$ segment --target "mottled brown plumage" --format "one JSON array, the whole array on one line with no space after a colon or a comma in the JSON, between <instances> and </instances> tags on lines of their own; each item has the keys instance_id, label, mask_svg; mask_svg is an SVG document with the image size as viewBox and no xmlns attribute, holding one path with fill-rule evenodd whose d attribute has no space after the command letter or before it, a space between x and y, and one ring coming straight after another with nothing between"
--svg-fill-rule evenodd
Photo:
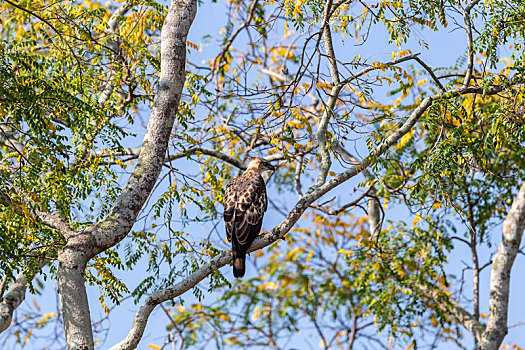
<instances>
[{"instance_id":1,"label":"mottled brown plumage","mask_svg":"<svg viewBox=\"0 0 525 350\"><path fill-rule=\"evenodd\" d=\"M250 159L247 170L242 174L230 180L226 186L224 208L224 218L226 227L227 239L232 243L233 257L233 273L236 278L244 277L245 272L245 262L247 250L260 232L264 213L267 208L267 200L265 183L261 175L262 171L269 170L274 171L275 169L269 162L261 158L255 157Z\"/></svg>"}]
</instances>

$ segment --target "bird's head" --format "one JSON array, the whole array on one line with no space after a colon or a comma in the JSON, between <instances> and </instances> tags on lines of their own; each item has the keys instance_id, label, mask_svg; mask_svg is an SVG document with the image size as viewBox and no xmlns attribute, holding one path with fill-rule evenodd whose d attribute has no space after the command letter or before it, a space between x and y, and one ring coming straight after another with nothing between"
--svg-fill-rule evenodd
<instances>
[{"instance_id":1,"label":"bird's head","mask_svg":"<svg viewBox=\"0 0 525 350\"><path fill-rule=\"evenodd\" d=\"M275 167L268 161L262 158L256 157L252 157L249 161L247 168L247 170L251 170L259 172L262 172L266 170L275 171Z\"/></svg>"}]
</instances>

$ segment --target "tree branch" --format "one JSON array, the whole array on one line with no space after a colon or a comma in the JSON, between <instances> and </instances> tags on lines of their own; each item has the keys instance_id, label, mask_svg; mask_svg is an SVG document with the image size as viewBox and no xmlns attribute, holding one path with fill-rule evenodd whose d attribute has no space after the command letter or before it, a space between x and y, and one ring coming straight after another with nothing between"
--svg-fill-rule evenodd
<instances>
[{"instance_id":1,"label":"tree branch","mask_svg":"<svg viewBox=\"0 0 525 350\"><path fill-rule=\"evenodd\" d=\"M108 28L104 33L111 35L118 35L119 21L119 17L123 16L131 9L132 5L132 1L128 0L117 9L113 14L108 21ZM111 95L113 91L114 87L115 70L111 69L105 85L99 97L98 102L99 106L102 107L104 106L107 100ZM108 45L113 52L113 56L118 59L119 45L117 40L111 40Z\"/></svg>"},{"instance_id":2,"label":"tree branch","mask_svg":"<svg viewBox=\"0 0 525 350\"><path fill-rule=\"evenodd\" d=\"M247 166L243 162L219 151L213 149L201 147L194 147L183 151L172 153L165 157L163 162L166 163L182 158L200 153L220 159L240 169L245 170ZM124 156L126 155L131 156L134 158L138 158L141 152L141 148L127 148L122 151L114 152L105 150L101 151L94 152L90 154L90 158L106 157L115 156Z\"/></svg>"},{"instance_id":3,"label":"tree branch","mask_svg":"<svg viewBox=\"0 0 525 350\"><path fill-rule=\"evenodd\" d=\"M9 288L7 293L0 302L0 333L6 330L11 324L12 320L12 316L15 309L18 308L25 298L25 293L28 286L32 278L27 272L20 272L16 277L14 282ZM43 258L40 264L40 269L47 263Z\"/></svg>"},{"instance_id":4,"label":"tree branch","mask_svg":"<svg viewBox=\"0 0 525 350\"><path fill-rule=\"evenodd\" d=\"M323 17L323 42L327 53L333 86L331 89L328 101L324 107L324 111L318 126L317 137L321 155L321 163L316 186L324 184L331 166L331 158L327 143L327 130L331 116L333 115L335 106L342 88L340 84L339 74L337 66L337 62L333 48L329 20L330 11L332 3L332 0L327 0L324 10Z\"/></svg>"},{"instance_id":5,"label":"tree branch","mask_svg":"<svg viewBox=\"0 0 525 350\"><path fill-rule=\"evenodd\" d=\"M463 308L457 301L452 298L449 298L449 302L450 302L453 308L449 311L457 323L461 324L463 326L474 335L475 339L479 339L485 330L485 325L483 324L475 317Z\"/></svg>"},{"instance_id":6,"label":"tree branch","mask_svg":"<svg viewBox=\"0 0 525 350\"><path fill-rule=\"evenodd\" d=\"M39 211L35 211L34 215L40 219L45 225L56 230L60 233L67 239L78 233L71 228L65 219L57 215L55 215L45 212Z\"/></svg>"},{"instance_id":7,"label":"tree branch","mask_svg":"<svg viewBox=\"0 0 525 350\"><path fill-rule=\"evenodd\" d=\"M445 313L451 316L456 323L460 324L473 334L476 339L480 339L485 329L485 325L483 324L476 318L462 307L456 300L451 297L447 298L447 300L450 305L437 304L436 306L440 308ZM422 294L430 300L439 300L442 296L438 294L439 292L436 286L434 290L430 290L426 285L419 284L416 288L418 292Z\"/></svg>"},{"instance_id":8,"label":"tree branch","mask_svg":"<svg viewBox=\"0 0 525 350\"><path fill-rule=\"evenodd\" d=\"M414 59L415 60L428 72L435 82L439 87L442 91L447 91L429 66L417 56L415 56Z\"/></svg>"},{"instance_id":9,"label":"tree branch","mask_svg":"<svg viewBox=\"0 0 525 350\"><path fill-rule=\"evenodd\" d=\"M60 216L37 210L33 210L32 208L28 208L28 214L35 220L39 219L43 224L51 228L56 230L63 235L66 239L78 233L72 229L67 222L66 219ZM6 193L0 190L0 206L10 207L18 215L22 217L26 215L22 209L23 204L19 203L15 203ZM24 195L26 195L24 192L18 189L18 192Z\"/></svg>"},{"instance_id":10,"label":"tree branch","mask_svg":"<svg viewBox=\"0 0 525 350\"><path fill-rule=\"evenodd\" d=\"M465 24L465 29L467 33L468 55L468 61L467 72L462 86L467 87L471 79L473 71L474 59L473 37L472 30L472 25L470 17L470 10L481 0L474 0L470 3L469 3L463 11L463 16Z\"/></svg>"},{"instance_id":11,"label":"tree branch","mask_svg":"<svg viewBox=\"0 0 525 350\"><path fill-rule=\"evenodd\" d=\"M380 67L376 66L371 66L369 67L364 69L348 78L344 80L339 84L344 85L345 85L370 72L374 70L380 69ZM421 53L417 53L415 54L409 55L384 64L382 65L389 66L394 65L414 59Z\"/></svg>"}]
</instances>

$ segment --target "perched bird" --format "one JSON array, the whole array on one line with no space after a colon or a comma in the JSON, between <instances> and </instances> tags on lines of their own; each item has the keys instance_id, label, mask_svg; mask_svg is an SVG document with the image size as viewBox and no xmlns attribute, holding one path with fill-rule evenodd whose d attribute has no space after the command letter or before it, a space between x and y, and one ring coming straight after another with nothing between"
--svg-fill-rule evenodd
<instances>
[{"instance_id":1,"label":"perched bird","mask_svg":"<svg viewBox=\"0 0 525 350\"><path fill-rule=\"evenodd\" d=\"M267 208L267 199L265 183L261 175L263 171L268 170L275 171L274 165L264 159L257 157L252 157L249 162L247 169L244 173L230 180L226 186L224 206L224 217L228 241L232 242L233 258L233 273L236 278L240 278L244 276L245 272L245 263L247 250L260 232L264 213Z\"/></svg>"}]
</instances>

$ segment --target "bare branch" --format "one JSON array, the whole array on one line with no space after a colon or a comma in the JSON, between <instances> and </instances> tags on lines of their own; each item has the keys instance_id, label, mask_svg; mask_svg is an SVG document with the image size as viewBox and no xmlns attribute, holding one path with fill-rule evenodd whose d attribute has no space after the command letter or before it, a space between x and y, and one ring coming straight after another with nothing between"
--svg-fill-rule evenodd
<instances>
[{"instance_id":1,"label":"bare branch","mask_svg":"<svg viewBox=\"0 0 525 350\"><path fill-rule=\"evenodd\" d=\"M170 154L164 158L164 163L170 162L178 159L197 154L202 154L214 157L222 160L234 166L244 170L246 169L246 165L241 161L225 154L219 151L213 149L201 147L194 147L186 150ZM90 158L106 157L117 156L132 156L131 159L135 159L139 157L141 150L140 148L127 148L122 151L116 151L106 150L94 152L90 154Z\"/></svg>"},{"instance_id":2,"label":"bare branch","mask_svg":"<svg viewBox=\"0 0 525 350\"><path fill-rule=\"evenodd\" d=\"M34 215L40 219L45 225L56 230L62 234L66 239L73 236L78 233L71 228L65 219L57 215L55 215L45 212L35 211Z\"/></svg>"},{"instance_id":3,"label":"bare branch","mask_svg":"<svg viewBox=\"0 0 525 350\"><path fill-rule=\"evenodd\" d=\"M413 58L428 72L435 82L439 87L442 91L447 91L429 66L422 60L418 57L417 56Z\"/></svg>"},{"instance_id":4,"label":"bare branch","mask_svg":"<svg viewBox=\"0 0 525 350\"><path fill-rule=\"evenodd\" d=\"M337 66L337 62L333 48L329 20L330 11L332 4L332 0L327 0L324 10L323 17L323 41L328 56L329 64L333 86L330 92L329 99L324 107L324 111L318 126L317 137L321 155L321 163L316 186L324 184L331 166L331 158L327 143L327 129L342 87L340 84L339 74Z\"/></svg>"},{"instance_id":5,"label":"bare branch","mask_svg":"<svg viewBox=\"0 0 525 350\"><path fill-rule=\"evenodd\" d=\"M470 10L481 0L474 0L470 3L469 3L463 11L463 16L465 24L465 28L467 35L468 55L468 59L467 72L463 83L463 87L467 87L471 79L473 71L474 59L473 37L472 30L472 25L470 17Z\"/></svg>"},{"instance_id":6,"label":"bare branch","mask_svg":"<svg viewBox=\"0 0 525 350\"><path fill-rule=\"evenodd\" d=\"M332 4L332 0L327 0L325 7L325 14L323 26L323 41L326 52L328 57L329 67L333 84L338 85L340 82L339 73L337 63L337 61L333 47L330 25L330 16Z\"/></svg>"},{"instance_id":7,"label":"bare branch","mask_svg":"<svg viewBox=\"0 0 525 350\"><path fill-rule=\"evenodd\" d=\"M123 16L131 9L132 5L132 1L127 1L119 7L113 14L108 21L108 28L104 33L111 35L118 35L119 21L119 17ZM99 106L102 107L104 106L107 100L111 95L113 91L114 87L115 70L111 69L105 85L99 97L98 102ZM119 45L116 39L109 41L108 47L113 51L113 55L117 60L119 49Z\"/></svg>"},{"instance_id":8,"label":"bare branch","mask_svg":"<svg viewBox=\"0 0 525 350\"><path fill-rule=\"evenodd\" d=\"M360 201L365 197L369 195L370 192L374 190L374 184L373 184L365 190L358 198L344 205L337 209L328 209L322 206L323 205L312 204L310 207L321 211L329 215L337 215L349 208L357 206Z\"/></svg>"}]
</instances>

